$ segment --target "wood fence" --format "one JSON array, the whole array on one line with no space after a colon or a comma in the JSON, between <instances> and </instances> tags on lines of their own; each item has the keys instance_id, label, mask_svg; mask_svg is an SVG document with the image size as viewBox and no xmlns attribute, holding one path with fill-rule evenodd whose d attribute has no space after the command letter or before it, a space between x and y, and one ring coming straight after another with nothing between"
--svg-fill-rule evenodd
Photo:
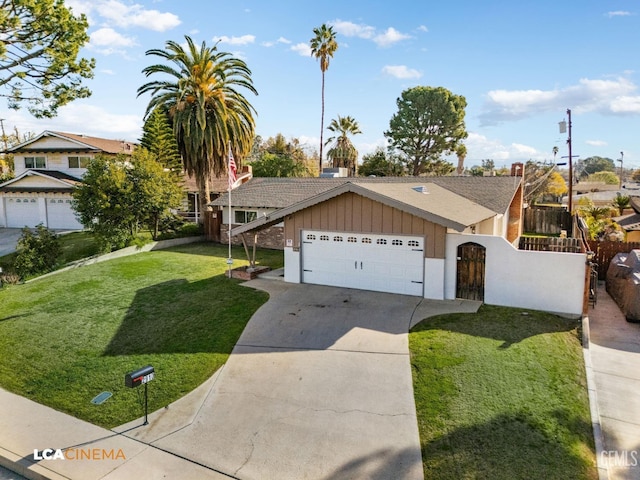
<instances>
[{"instance_id":1,"label":"wood fence","mask_svg":"<svg viewBox=\"0 0 640 480\"><path fill-rule=\"evenodd\" d=\"M518 249L522 250L545 251L555 252L576 253L582 252L582 247L580 239L576 238L536 237L520 237Z\"/></svg>"},{"instance_id":2,"label":"wood fence","mask_svg":"<svg viewBox=\"0 0 640 480\"><path fill-rule=\"evenodd\" d=\"M588 240L588 248L595 253L595 261L598 265L598 275L600 280L605 280L608 268L611 261L617 253L627 253L635 249L640 249L640 242L620 242L604 241Z\"/></svg>"},{"instance_id":3,"label":"wood fence","mask_svg":"<svg viewBox=\"0 0 640 480\"><path fill-rule=\"evenodd\" d=\"M567 210L561 207L529 207L524 210L524 231L527 232L549 235L555 235L560 234L563 230L570 233L572 224L572 216Z\"/></svg>"}]
</instances>

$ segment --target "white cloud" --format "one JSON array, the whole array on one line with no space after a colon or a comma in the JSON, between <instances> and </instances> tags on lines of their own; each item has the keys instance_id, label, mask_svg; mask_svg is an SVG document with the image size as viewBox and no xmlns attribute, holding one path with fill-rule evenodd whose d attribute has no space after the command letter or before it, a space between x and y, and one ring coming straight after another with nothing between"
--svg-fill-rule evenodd
<instances>
[{"instance_id":1,"label":"white cloud","mask_svg":"<svg viewBox=\"0 0 640 480\"><path fill-rule=\"evenodd\" d=\"M607 144L607 142L600 140L589 140L585 141L585 143L591 146L599 147L602 146L606 146Z\"/></svg>"},{"instance_id":2,"label":"white cloud","mask_svg":"<svg viewBox=\"0 0 640 480\"><path fill-rule=\"evenodd\" d=\"M632 15L632 13L628 11L608 11L606 15L610 18L616 17L619 16L628 16Z\"/></svg>"},{"instance_id":3,"label":"white cloud","mask_svg":"<svg viewBox=\"0 0 640 480\"><path fill-rule=\"evenodd\" d=\"M375 33L375 28L371 26L360 24L356 24L352 22L348 21L343 21L339 19L329 23L334 29L336 33L349 37L356 37L366 39L372 39Z\"/></svg>"},{"instance_id":4,"label":"white cloud","mask_svg":"<svg viewBox=\"0 0 640 480\"><path fill-rule=\"evenodd\" d=\"M128 5L116 0L107 0L94 3L94 7L96 12L102 17L110 22L110 24L120 27L140 27L161 32L169 30L179 25L181 22L178 16L172 13L145 9L144 6L138 4Z\"/></svg>"},{"instance_id":5,"label":"white cloud","mask_svg":"<svg viewBox=\"0 0 640 480\"><path fill-rule=\"evenodd\" d=\"M115 72L113 70L109 69L103 69L99 71L107 75L115 75Z\"/></svg>"},{"instance_id":6,"label":"white cloud","mask_svg":"<svg viewBox=\"0 0 640 480\"><path fill-rule=\"evenodd\" d=\"M387 47L402 40L411 38L411 35L404 34L391 27L383 32L377 32L375 27L363 24L358 24L348 21L338 19L328 23L334 28L336 33L349 37L356 37L374 41L378 46Z\"/></svg>"},{"instance_id":7,"label":"white cloud","mask_svg":"<svg viewBox=\"0 0 640 480\"><path fill-rule=\"evenodd\" d=\"M394 66L392 65L388 65L383 67L382 71L383 73L394 77L400 79L414 79L422 77L422 73L415 69L411 69L404 65L398 65Z\"/></svg>"},{"instance_id":8,"label":"white cloud","mask_svg":"<svg viewBox=\"0 0 640 480\"><path fill-rule=\"evenodd\" d=\"M501 163L507 165L511 162L533 160L545 160L548 156L533 147L517 143L512 143L509 145L504 145L500 141L490 139L483 135L473 132L469 132L469 136L464 142L467 148L467 156L464 163L466 167L477 164L484 159L493 159L498 167Z\"/></svg>"},{"instance_id":9,"label":"white cloud","mask_svg":"<svg viewBox=\"0 0 640 480\"><path fill-rule=\"evenodd\" d=\"M423 32L427 32L429 31L427 27L424 25L420 25L418 28L418 30Z\"/></svg>"},{"instance_id":10,"label":"white cloud","mask_svg":"<svg viewBox=\"0 0 640 480\"><path fill-rule=\"evenodd\" d=\"M290 47L291 50L298 53L299 55L304 56L311 56L311 48L309 44L303 43L299 43Z\"/></svg>"},{"instance_id":11,"label":"white cloud","mask_svg":"<svg viewBox=\"0 0 640 480\"><path fill-rule=\"evenodd\" d=\"M137 45L137 44L134 38L123 35L110 28L104 27L106 28L101 28L95 31L90 34L90 46L97 47L108 47L112 48L125 47L131 47Z\"/></svg>"},{"instance_id":12,"label":"white cloud","mask_svg":"<svg viewBox=\"0 0 640 480\"><path fill-rule=\"evenodd\" d=\"M291 41L283 37L279 37L277 41L277 43L287 44L291 44Z\"/></svg>"},{"instance_id":13,"label":"white cloud","mask_svg":"<svg viewBox=\"0 0 640 480\"><path fill-rule=\"evenodd\" d=\"M619 77L613 80L587 79L580 79L578 84L559 89L549 90L494 90L487 93L486 100L480 118L482 125L490 125L499 123L503 121L521 119L545 112L562 111L569 105L575 113L596 112L603 114L640 114L640 96L634 94L638 87L627 78Z\"/></svg>"},{"instance_id":14,"label":"white cloud","mask_svg":"<svg viewBox=\"0 0 640 480\"><path fill-rule=\"evenodd\" d=\"M247 34L247 35L228 37L229 36L214 37L213 40L215 42L219 41L220 43L224 43L232 45L245 45L254 43L256 36Z\"/></svg>"},{"instance_id":15,"label":"white cloud","mask_svg":"<svg viewBox=\"0 0 640 480\"><path fill-rule=\"evenodd\" d=\"M374 36L373 40L378 46L383 47L388 47L395 43L412 37L406 34L403 34L392 27L389 27L384 33Z\"/></svg>"},{"instance_id":16,"label":"white cloud","mask_svg":"<svg viewBox=\"0 0 640 480\"><path fill-rule=\"evenodd\" d=\"M67 105L59 109L59 115L54 119L36 119L23 110L15 112L9 118L12 123L20 126L20 131L39 133L45 130L63 131L71 133L84 134L111 139L122 139L136 142L142 134L142 115L135 114L114 114L103 108L93 105L75 102Z\"/></svg>"}]
</instances>

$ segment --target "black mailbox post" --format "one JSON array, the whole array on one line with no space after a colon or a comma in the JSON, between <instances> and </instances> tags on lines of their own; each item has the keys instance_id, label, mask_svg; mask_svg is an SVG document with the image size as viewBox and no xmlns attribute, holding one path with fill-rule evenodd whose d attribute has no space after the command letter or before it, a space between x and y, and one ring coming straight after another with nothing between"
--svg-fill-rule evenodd
<instances>
[{"instance_id":1,"label":"black mailbox post","mask_svg":"<svg viewBox=\"0 0 640 480\"><path fill-rule=\"evenodd\" d=\"M148 425L148 392L147 387L149 382L155 378L155 371L153 366L149 365L146 366L126 374L125 375L125 386L129 388L134 388L144 384L145 388L144 393L145 419L143 425Z\"/></svg>"}]
</instances>

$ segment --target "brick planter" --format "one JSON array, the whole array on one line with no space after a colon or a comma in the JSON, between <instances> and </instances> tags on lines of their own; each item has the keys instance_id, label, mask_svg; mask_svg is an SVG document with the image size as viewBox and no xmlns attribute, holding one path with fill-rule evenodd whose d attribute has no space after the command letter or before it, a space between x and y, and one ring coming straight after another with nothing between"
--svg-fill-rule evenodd
<instances>
[{"instance_id":1,"label":"brick planter","mask_svg":"<svg viewBox=\"0 0 640 480\"><path fill-rule=\"evenodd\" d=\"M272 268L264 266L259 266L249 271L247 271L250 267L244 266L242 267L238 267L231 270L231 278L234 278L247 281L254 279L259 275L266 272L270 271Z\"/></svg>"}]
</instances>

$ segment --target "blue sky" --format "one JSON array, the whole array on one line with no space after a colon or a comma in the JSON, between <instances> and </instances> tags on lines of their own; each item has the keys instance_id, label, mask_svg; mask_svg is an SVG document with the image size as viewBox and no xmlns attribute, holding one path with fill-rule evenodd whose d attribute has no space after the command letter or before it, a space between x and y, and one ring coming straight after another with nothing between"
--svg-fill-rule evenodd
<instances>
[{"instance_id":1,"label":"blue sky","mask_svg":"<svg viewBox=\"0 0 640 480\"><path fill-rule=\"evenodd\" d=\"M339 47L326 73L326 102L325 125L338 115L355 117L363 132L352 139L362 156L385 144L384 132L397 109L396 100L405 89L419 85L442 86L466 98L467 165L479 164L481 159L493 159L498 167L515 161L550 160L555 145L567 156L566 134L559 134L558 124L572 109L573 153L583 158L595 155L618 159L623 150L625 167L640 168L640 4L637 0L561 2L545 0L533 2L452 0L446 2L405 0L387 1L200 1L169 0L143 1L111 0L66 0L67 5L89 17L91 41L81 53L97 60L95 78L86 82L94 95L63 108L55 120L36 121L24 110L13 112L0 103L0 116L5 119L5 128L37 132L47 129L138 141L148 97L136 98L136 89L146 81L141 70L159 59L144 55L149 48L163 48L167 40L182 42L187 34L197 42L205 41L246 60L259 95L246 94L257 111L257 133L265 138L281 133L288 138L296 137L316 151L319 145L321 72L317 60L310 56L309 44L314 28L326 23L334 26Z\"/></svg>"}]
</instances>

